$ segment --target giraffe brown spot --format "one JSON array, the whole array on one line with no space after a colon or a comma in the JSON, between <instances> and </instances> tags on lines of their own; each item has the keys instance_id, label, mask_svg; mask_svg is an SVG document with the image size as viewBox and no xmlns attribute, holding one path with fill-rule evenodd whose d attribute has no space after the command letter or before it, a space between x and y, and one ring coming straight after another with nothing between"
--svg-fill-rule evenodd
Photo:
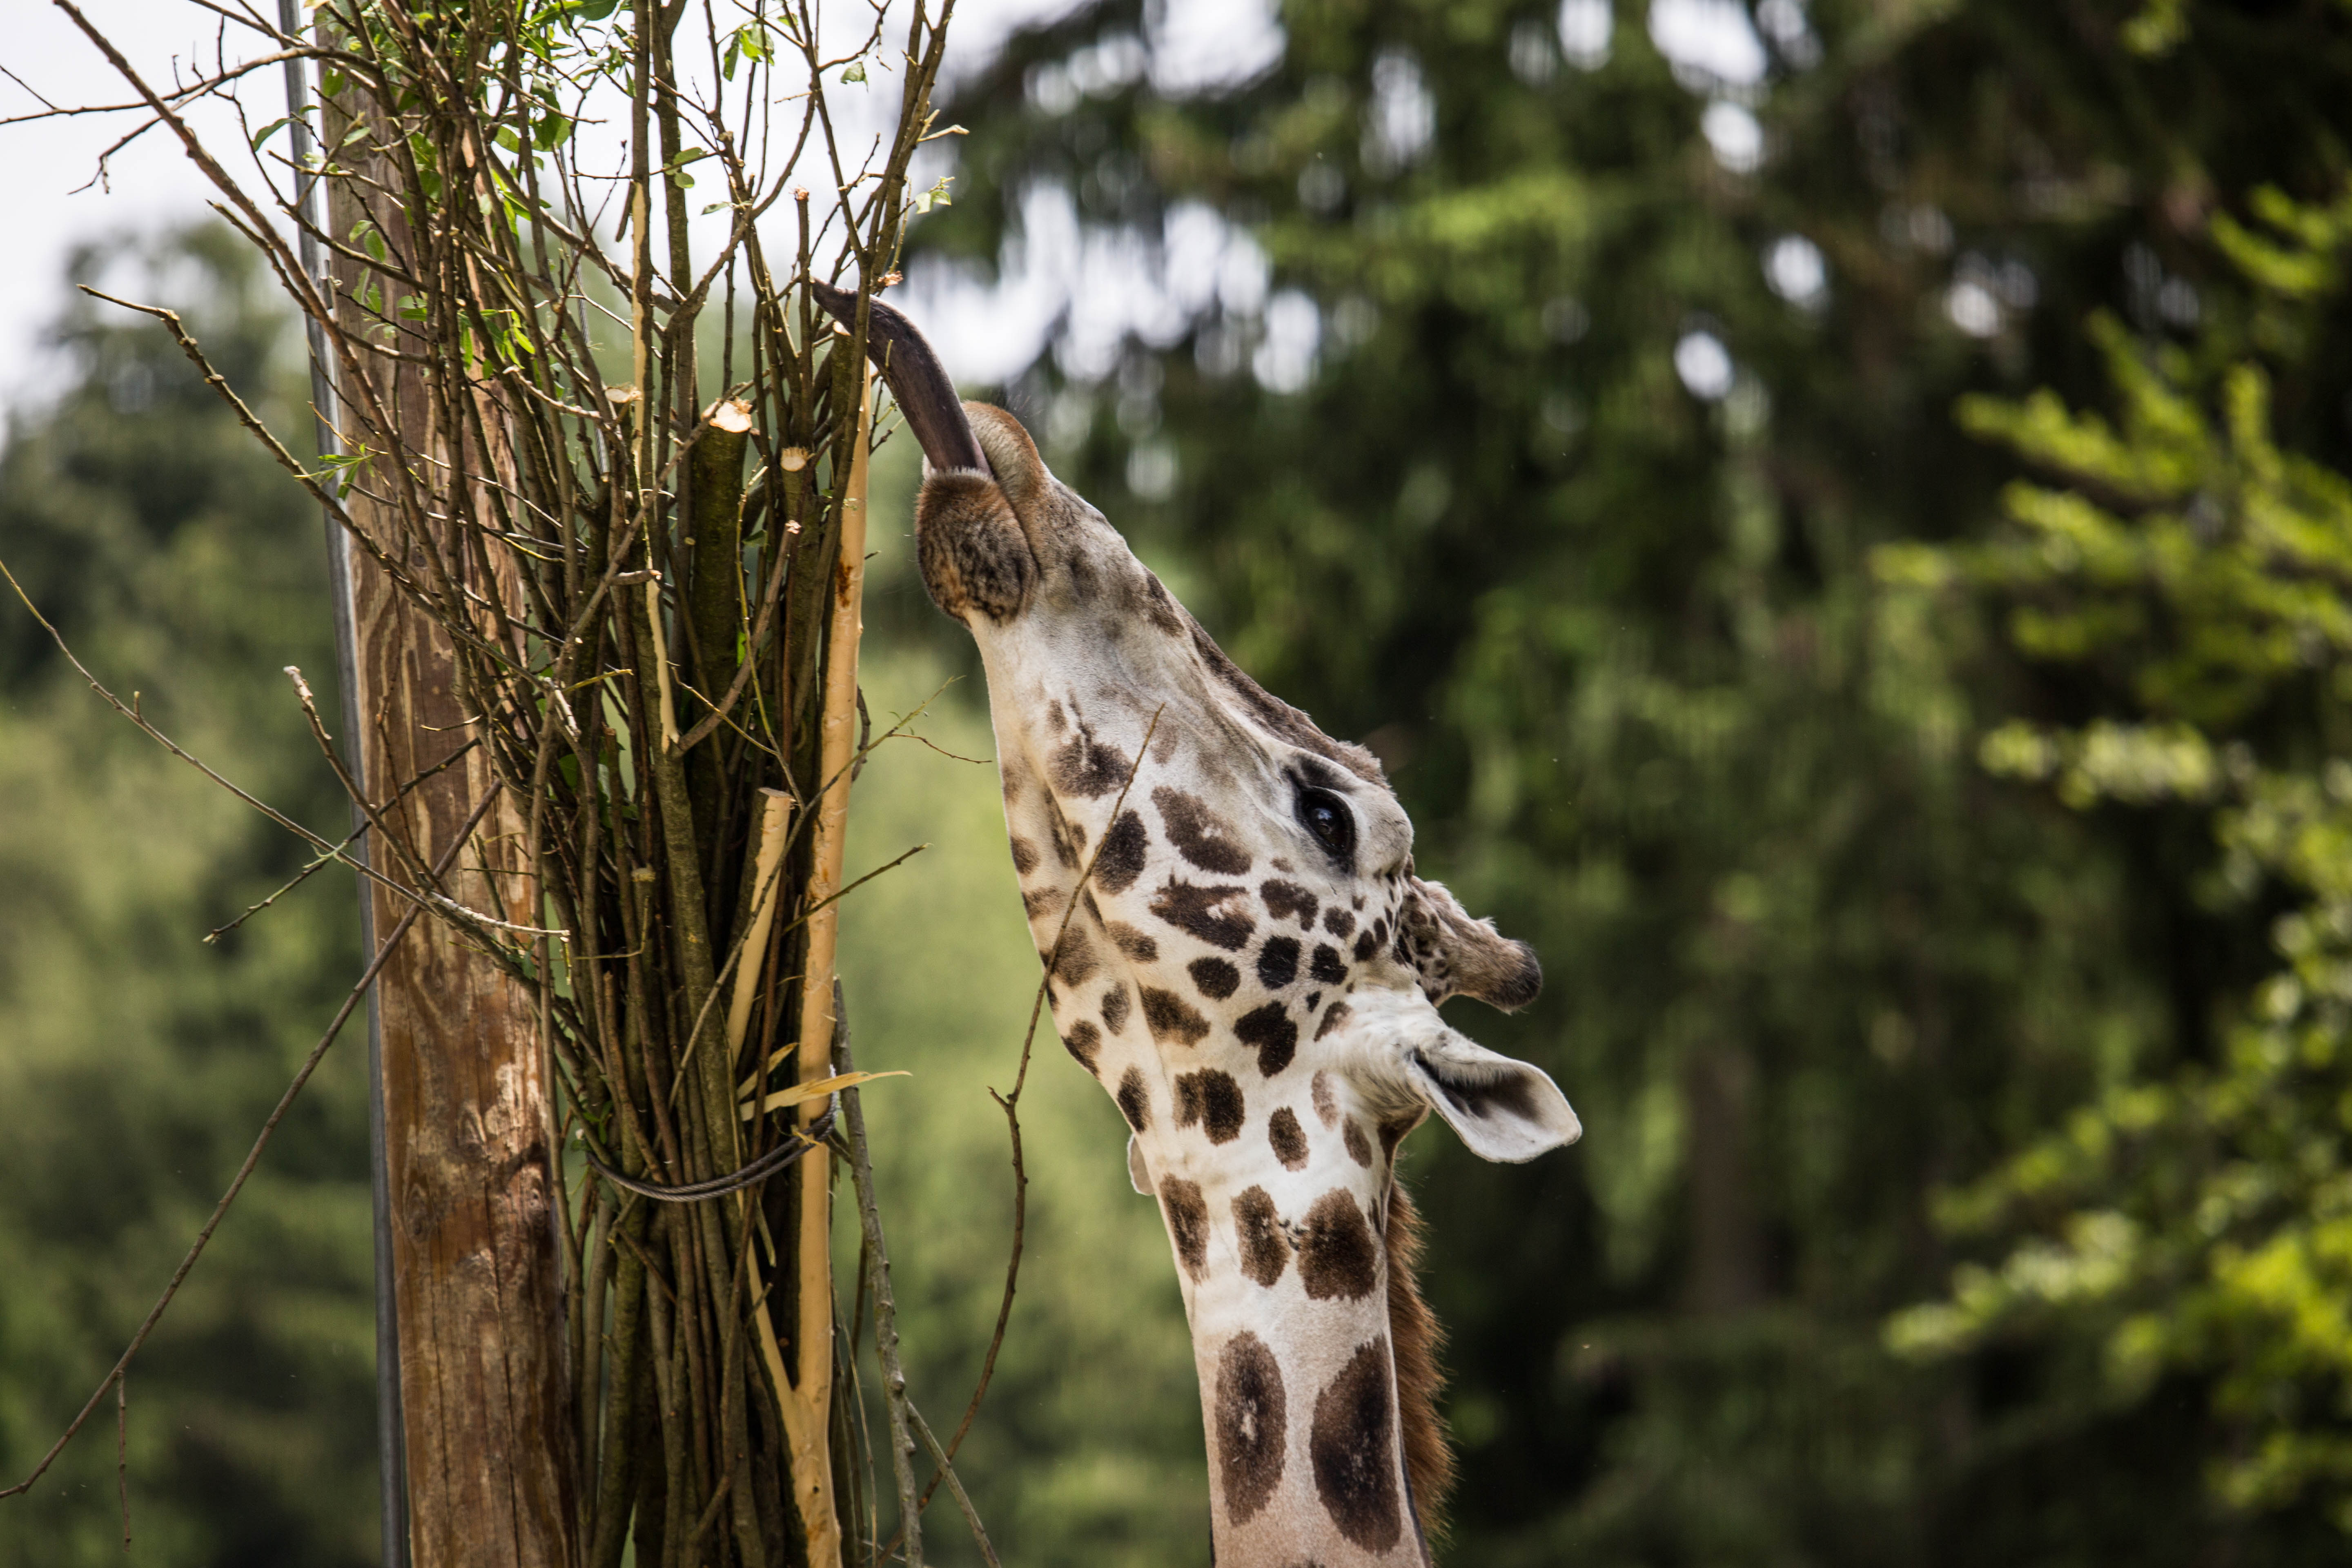
<instances>
[{"instance_id":1,"label":"giraffe brown spot","mask_svg":"<svg viewBox=\"0 0 2352 1568\"><path fill-rule=\"evenodd\" d=\"M1072 822L1062 811L1058 802L1050 792L1045 796L1053 847L1057 859L1066 868L1077 869L1083 865L1081 855L1088 840L1082 826Z\"/></svg>"},{"instance_id":2,"label":"giraffe brown spot","mask_svg":"<svg viewBox=\"0 0 2352 1568\"><path fill-rule=\"evenodd\" d=\"M1244 1014L1234 1026L1234 1034L1243 1043L1257 1050L1259 1069L1264 1076L1271 1078L1282 1071L1295 1058L1298 1030L1281 1003L1274 1001Z\"/></svg>"},{"instance_id":3,"label":"giraffe brown spot","mask_svg":"<svg viewBox=\"0 0 2352 1568\"><path fill-rule=\"evenodd\" d=\"M1105 1028L1113 1035L1120 1033L1129 1014L1130 1004L1124 984L1114 985L1104 994L1100 1005L1100 1016Z\"/></svg>"},{"instance_id":4,"label":"giraffe brown spot","mask_svg":"<svg viewBox=\"0 0 2352 1568\"><path fill-rule=\"evenodd\" d=\"M1261 1511L1276 1491L1286 1466L1286 1402L1280 1367L1271 1350L1255 1334L1245 1330L1229 1342L1221 1355L1215 1391L1216 1447L1225 1509L1231 1524L1243 1525Z\"/></svg>"},{"instance_id":5,"label":"giraffe brown spot","mask_svg":"<svg viewBox=\"0 0 2352 1568\"><path fill-rule=\"evenodd\" d=\"M1205 957L1192 962L1187 969L1194 984L1203 995L1213 1000L1223 1000L1233 995L1240 984L1240 973L1234 965L1220 958Z\"/></svg>"},{"instance_id":6,"label":"giraffe brown spot","mask_svg":"<svg viewBox=\"0 0 2352 1568\"><path fill-rule=\"evenodd\" d=\"M1145 574L1145 614L1160 630L1171 636L1182 636L1185 630L1184 620L1172 597L1156 574L1147 571Z\"/></svg>"},{"instance_id":7,"label":"giraffe brown spot","mask_svg":"<svg viewBox=\"0 0 2352 1568\"><path fill-rule=\"evenodd\" d=\"M1201 798L1171 786L1155 787L1151 797L1160 815L1171 842L1186 859L1206 870L1225 874L1244 874L1252 868L1252 858L1233 835L1230 826L1212 812Z\"/></svg>"},{"instance_id":8,"label":"giraffe brown spot","mask_svg":"<svg viewBox=\"0 0 2352 1568\"><path fill-rule=\"evenodd\" d=\"M1108 924L1106 929L1112 941L1128 958L1138 963L1152 963L1158 960L1157 942L1153 937L1126 923L1114 921Z\"/></svg>"},{"instance_id":9,"label":"giraffe brown spot","mask_svg":"<svg viewBox=\"0 0 2352 1568\"><path fill-rule=\"evenodd\" d=\"M1297 940L1286 937L1269 937L1261 947L1256 963L1256 971L1262 985L1269 991L1279 991L1288 986L1297 976L1301 944Z\"/></svg>"},{"instance_id":10,"label":"giraffe brown spot","mask_svg":"<svg viewBox=\"0 0 2352 1568\"><path fill-rule=\"evenodd\" d=\"M1172 1176L1162 1179L1159 1191L1160 1204L1181 1264L1190 1277L1198 1279L1204 1271L1207 1259L1208 1219L1206 1205L1198 1184Z\"/></svg>"},{"instance_id":11,"label":"giraffe brown spot","mask_svg":"<svg viewBox=\"0 0 2352 1568\"><path fill-rule=\"evenodd\" d=\"M1339 952L1330 944L1320 943L1315 948L1309 965L1310 977L1328 984L1337 984L1344 982L1348 973L1347 966Z\"/></svg>"},{"instance_id":12,"label":"giraffe brown spot","mask_svg":"<svg viewBox=\"0 0 2352 1568\"><path fill-rule=\"evenodd\" d=\"M1414 1116L1382 1122L1378 1129L1383 1157L1392 1157L1398 1143L1419 1124L1420 1117Z\"/></svg>"},{"instance_id":13,"label":"giraffe brown spot","mask_svg":"<svg viewBox=\"0 0 2352 1568\"><path fill-rule=\"evenodd\" d=\"M1134 767L1129 758L1116 747L1097 741L1090 725L1080 724L1076 737L1049 758L1049 773L1054 786L1065 795L1094 799L1117 790L1126 784Z\"/></svg>"},{"instance_id":14,"label":"giraffe brown spot","mask_svg":"<svg viewBox=\"0 0 2352 1568\"><path fill-rule=\"evenodd\" d=\"M1317 1070L1310 1080L1310 1099L1318 1118L1327 1129L1338 1125L1339 1114L1332 1076L1326 1070Z\"/></svg>"},{"instance_id":15,"label":"giraffe brown spot","mask_svg":"<svg viewBox=\"0 0 2352 1568\"><path fill-rule=\"evenodd\" d=\"M1091 1073L1097 1072L1097 1061L1101 1043L1100 1032L1092 1022L1081 1021L1073 1026L1064 1037L1065 1047L1075 1058Z\"/></svg>"},{"instance_id":16,"label":"giraffe brown spot","mask_svg":"<svg viewBox=\"0 0 2352 1568\"><path fill-rule=\"evenodd\" d=\"M1083 552L1069 554L1064 563L1069 578L1073 597L1082 604L1095 600L1101 594L1101 574L1092 561Z\"/></svg>"},{"instance_id":17,"label":"giraffe brown spot","mask_svg":"<svg viewBox=\"0 0 2352 1568\"><path fill-rule=\"evenodd\" d=\"M1244 1273L1261 1287L1272 1288L1287 1267L1291 1247L1278 1216L1274 1200L1262 1186L1254 1185L1238 1195L1233 1204Z\"/></svg>"},{"instance_id":18,"label":"giraffe brown spot","mask_svg":"<svg viewBox=\"0 0 2352 1568\"><path fill-rule=\"evenodd\" d=\"M1343 1142L1349 1157L1360 1166L1368 1168L1371 1163L1372 1154L1369 1142L1358 1123L1352 1118L1346 1121L1343 1127Z\"/></svg>"},{"instance_id":19,"label":"giraffe brown spot","mask_svg":"<svg viewBox=\"0 0 2352 1568\"><path fill-rule=\"evenodd\" d=\"M1344 940L1353 931L1356 923L1354 915L1335 904L1325 914L1323 923L1325 930L1337 938Z\"/></svg>"},{"instance_id":20,"label":"giraffe brown spot","mask_svg":"<svg viewBox=\"0 0 2352 1568\"><path fill-rule=\"evenodd\" d=\"M1260 894L1271 918L1276 921L1296 917L1302 931L1312 930L1318 904L1316 896L1298 884L1278 879L1271 879L1260 884ZM1274 863L1280 870L1291 869L1286 864L1278 860Z\"/></svg>"},{"instance_id":21,"label":"giraffe brown spot","mask_svg":"<svg viewBox=\"0 0 2352 1568\"><path fill-rule=\"evenodd\" d=\"M1208 1022L1200 1013L1173 993L1150 987L1139 987L1139 997L1146 1023L1155 1040L1174 1040L1187 1046L1196 1045L1209 1031Z\"/></svg>"},{"instance_id":22,"label":"giraffe brown spot","mask_svg":"<svg viewBox=\"0 0 2352 1568\"><path fill-rule=\"evenodd\" d=\"M1065 711L1063 705L1059 700L1053 700L1048 703L1047 715L1048 719L1053 727L1057 730L1066 729L1069 722Z\"/></svg>"},{"instance_id":23,"label":"giraffe brown spot","mask_svg":"<svg viewBox=\"0 0 2352 1568\"><path fill-rule=\"evenodd\" d=\"M1370 1552L1381 1553L1394 1546L1402 1535L1402 1511L1397 1487L1394 1440L1395 1425L1390 1382L1390 1357L1385 1337L1378 1337L1359 1348L1337 1377L1317 1396L1308 1448L1319 1499L1341 1535Z\"/></svg>"},{"instance_id":24,"label":"giraffe brown spot","mask_svg":"<svg viewBox=\"0 0 2352 1568\"><path fill-rule=\"evenodd\" d=\"M1375 928L1368 927L1359 934L1352 950L1355 958L1359 963L1368 961L1378 949L1380 944L1375 935Z\"/></svg>"},{"instance_id":25,"label":"giraffe brown spot","mask_svg":"<svg viewBox=\"0 0 2352 1568\"><path fill-rule=\"evenodd\" d=\"M1299 1247L1301 1277L1309 1297L1316 1300L1358 1300L1369 1294L1380 1281L1379 1244L1354 1197L1343 1188L1333 1188L1317 1200L1308 1212Z\"/></svg>"},{"instance_id":26,"label":"giraffe brown spot","mask_svg":"<svg viewBox=\"0 0 2352 1568\"><path fill-rule=\"evenodd\" d=\"M1255 926L1255 917L1248 911L1246 889L1232 885L1198 886L1171 879L1154 895L1150 907L1157 917L1215 947L1236 952L1245 945Z\"/></svg>"},{"instance_id":27,"label":"giraffe brown spot","mask_svg":"<svg viewBox=\"0 0 2352 1568\"><path fill-rule=\"evenodd\" d=\"M1093 883L1108 893L1122 893L1137 880L1144 869L1149 839L1148 832L1139 815L1131 809L1121 813L1106 833L1094 861Z\"/></svg>"},{"instance_id":28,"label":"giraffe brown spot","mask_svg":"<svg viewBox=\"0 0 2352 1568\"><path fill-rule=\"evenodd\" d=\"M1334 1031L1351 1015L1351 1009L1345 1002L1336 1002L1323 1018L1316 1031L1314 1038L1319 1040Z\"/></svg>"},{"instance_id":29,"label":"giraffe brown spot","mask_svg":"<svg viewBox=\"0 0 2352 1568\"><path fill-rule=\"evenodd\" d=\"M1062 929L1055 952L1054 972L1057 978L1074 986L1089 977L1098 966L1098 959L1092 943L1083 930L1075 924Z\"/></svg>"},{"instance_id":30,"label":"giraffe brown spot","mask_svg":"<svg viewBox=\"0 0 2352 1568\"><path fill-rule=\"evenodd\" d=\"M1178 1077L1174 1082L1176 1123L1181 1128L1202 1123L1213 1144L1223 1144L1237 1139L1245 1117L1245 1100L1240 1086L1230 1075L1219 1069L1208 1068Z\"/></svg>"},{"instance_id":31,"label":"giraffe brown spot","mask_svg":"<svg viewBox=\"0 0 2352 1568\"><path fill-rule=\"evenodd\" d=\"M1064 889L1049 886L1034 889L1024 889L1022 896L1025 913L1030 920L1034 921L1060 908L1067 897Z\"/></svg>"},{"instance_id":32,"label":"giraffe brown spot","mask_svg":"<svg viewBox=\"0 0 2352 1568\"><path fill-rule=\"evenodd\" d=\"M1289 1107L1282 1107L1274 1112L1268 1121L1268 1142L1275 1154L1286 1170L1296 1171L1304 1168L1308 1159L1308 1146L1301 1125L1295 1112Z\"/></svg>"},{"instance_id":33,"label":"giraffe brown spot","mask_svg":"<svg viewBox=\"0 0 2352 1568\"><path fill-rule=\"evenodd\" d=\"M1139 1068L1129 1067L1123 1075L1115 1096L1115 1100L1132 1131L1139 1133L1147 1129L1150 1118L1148 1089Z\"/></svg>"},{"instance_id":34,"label":"giraffe brown spot","mask_svg":"<svg viewBox=\"0 0 2352 1568\"><path fill-rule=\"evenodd\" d=\"M1018 875L1026 876L1035 868L1039 860L1039 851L1033 843L1015 834L1010 837L1011 853Z\"/></svg>"}]
</instances>

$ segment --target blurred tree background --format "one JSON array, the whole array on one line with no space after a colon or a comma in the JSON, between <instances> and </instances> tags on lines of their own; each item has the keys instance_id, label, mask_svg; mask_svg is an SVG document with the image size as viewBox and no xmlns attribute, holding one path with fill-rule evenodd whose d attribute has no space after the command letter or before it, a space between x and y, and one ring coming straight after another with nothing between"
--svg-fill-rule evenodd
<instances>
[{"instance_id":1,"label":"blurred tree background","mask_svg":"<svg viewBox=\"0 0 2352 1568\"><path fill-rule=\"evenodd\" d=\"M1433 1234L1428 1288L1452 1334L1450 1413L1465 1463L1448 1561L1470 1564L2299 1563L2340 1560L2352 1522L2352 1066L2339 1058L2352 993L2352 8L2340 0L1852 3L1728 0L1291 2L1263 73L1204 88L1155 61L1173 12L1106 0L1024 32L957 86L953 199L915 229L913 289L1016 291L1061 243L1077 286L1043 358L997 390L1247 668L1385 760L1419 827L1421 864L1544 956L1545 998L1509 1021L1456 1003L1459 1026L1555 1074L1591 1130L1578 1149L1520 1169L1480 1165L1435 1131L1406 1146ZM101 1373L356 964L349 883L326 877L214 947L197 940L299 868L299 853L104 713L13 608L0 639L0 1462L21 1473ZM67 390L13 421L0 465L0 553L105 677L262 795L323 827L342 819L278 669L331 670L317 522L156 335L72 306ZM878 718L948 692L860 781L851 868L935 845L851 901L844 964L861 1067L914 1068L867 1095L918 1397L951 1420L985 1345L1010 1221L1000 1114L1034 981L991 777L969 642L929 609L896 534L879 542L867 695ZM373 1549L363 1090L348 1041L131 1379L131 1468L141 1557L176 1564L365 1562ZM1198 1564L1208 1549L1199 1416L1165 1237L1125 1181L1118 1113L1083 1076L1042 1059L1029 1098L1030 1251L1008 1348L966 1470L1008 1563ZM295 418L293 346L230 247L204 235L152 247L153 279ZM89 1562L117 1552L110 1443L91 1432L55 1486L0 1509L0 1563ZM894 442L877 515L904 519L912 477ZM937 1560L971 1557L943 1521Z\"/></svg>"},{"instance_id":2,"label":"blurred tree background","mask_svg":"<svg viewBox=\"0 0 2352 1568\"><path fill-rule=\"evenodd\" d=\"M0 1461L20 1480L116 1360L359 969L356 908L349 877L317 877L272 910L208 946L203 940L302 868L299 846L103 708L11 594L0 624ZM57 323L67 382L53 402L13 416L0 463L0 557L92 669L181 743L288 814L340 838L348 813L292 702L283 665L333 685L332 630L320 519L166 337L116 309L77 298ZM289 1116L265 1165L127 1380L134 1540L144 1561L330 1566L372 1561L376 1548L370 1213L363 1036L356 1032ZM235 235L212 229L150 243L113 242L76 257L75 274L180 303L237 385L292 392L266 405L281 423L303 416L273 284ZM101 1415L35 1493L0 1504L0 1563L16 1568L121 1560L112 1421Z\"/></svg>"}]
</instances>

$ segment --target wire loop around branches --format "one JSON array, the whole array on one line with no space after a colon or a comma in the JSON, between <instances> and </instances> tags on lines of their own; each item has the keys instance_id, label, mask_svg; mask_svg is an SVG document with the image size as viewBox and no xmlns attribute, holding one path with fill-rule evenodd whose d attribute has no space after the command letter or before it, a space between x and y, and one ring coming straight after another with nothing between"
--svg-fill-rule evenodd
<instances>
[{"instance_id":1,"label":"wire loop around branches","mask_svg":"<svg viewBox=\"0 0 2352 1568\"><path fill-rule=\"evenodd\" d=\"M826 1111L805 1128L790 1128L788 1141L730 1173L701 1182L673 1185L647 1182L619 1173L593 1152L583 1149L587 1163L601 1179L626 1191L663 1202L688 1204L723 1196L756 1186L785 1169L814 1149L824 1146L839 1110L839 1092L830 1097Z\"/></svg>"}]
</instances>

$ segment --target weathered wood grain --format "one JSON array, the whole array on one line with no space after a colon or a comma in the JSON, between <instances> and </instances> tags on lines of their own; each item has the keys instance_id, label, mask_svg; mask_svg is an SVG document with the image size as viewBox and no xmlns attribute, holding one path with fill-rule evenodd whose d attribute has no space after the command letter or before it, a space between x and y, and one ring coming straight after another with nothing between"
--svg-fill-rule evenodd
<instances>
[{"instance_id":1,"label":"weathered wood grain","mask_svg":"<svg viewBox=\"0 0 2352 1568\"><path fill-rule=\"evenodd\" d=\"M530 994L440 919L426 919L388 963L378 984L411 1556L417 1568L569 1568L579 1557L574 1443L565 1354L550 1079ZM362 550L351 553L363 784L377 804L464 746L473 731L450 641ZM466 907L520 924L540 924L513 803L498 800L482 818L443 889ZM413 864L431 864L496 784L487 754L479 747L390 808L385 822ZM410 449L461 460L469 474L497 474L503 458L439 427L419 383L405 371L376 377L363 389ZM369 503L362 491L379 489L365 471L349 503L375 543L422 581L427 551L392 507ZM374 889L376 929L389 929L410 904L399 891ZM364 418L365 397L346 399L346 442L384 447L353 426ZM409 880L390 845L371 843L374 866L395 880ZM345 195L330 213L334 232L350 234L361 216ZM348 260L335 268L346 302L362 279ZM378 213L375 219L399 247L398 219ZM484 426L497 440L496 410L484 408ZM464 555L443 540L445 559Z\"/></svg>"}]
</instances>

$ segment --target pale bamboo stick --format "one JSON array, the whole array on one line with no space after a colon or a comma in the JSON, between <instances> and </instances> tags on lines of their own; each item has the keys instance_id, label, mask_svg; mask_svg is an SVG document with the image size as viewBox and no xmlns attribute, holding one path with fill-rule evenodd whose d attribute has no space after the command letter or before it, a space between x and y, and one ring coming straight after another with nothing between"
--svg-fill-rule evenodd
<instances>
[{"instance_id":1,"label":"pale bamboo stick","mask_svg":"<svg viewBox=\"0 0 2352 1568\"><path fill-rule=\"evenodd\" d=\"M793 800L786 791L761 789L761 815L751 869L756 898L750 928L736 967L736 978L728 1013L726 1035L730 1074L737 1066L764 971L764 963L777 904L781 864L789 841L788 828Z\"/></svg>"},{"instance_id":2,"label":"pale bamboo stick","mask_svg":"<svg viewBox=\"0 0 2352 1568\"><path fill-rule=\"evenodd\" d=\"M809 927L799 1040L798 1080L805 1085L832 1075L830 1046L835 1027L833 984L838 931L838 904L832 901L842 884L850 773L856 750L857 670L867 529L866 512L871 428L871 369L861 365L859 417L845 492L822 711L813 872L808 885ZM824 1534L811 1529L811 1563L830 1568L840 1562L840 1531L833 1510L828 1418L833 1382L830 1154L816 1149L802 1163L799 1241L798 1396L803 1404L793 1464L796 1487L821 1487L823 1498L803 1502L803 1519L823 1516ZM802 1108L803 1122L813 1121L824 1107L814 1099Z\"/></svg>"}]
</instances>

